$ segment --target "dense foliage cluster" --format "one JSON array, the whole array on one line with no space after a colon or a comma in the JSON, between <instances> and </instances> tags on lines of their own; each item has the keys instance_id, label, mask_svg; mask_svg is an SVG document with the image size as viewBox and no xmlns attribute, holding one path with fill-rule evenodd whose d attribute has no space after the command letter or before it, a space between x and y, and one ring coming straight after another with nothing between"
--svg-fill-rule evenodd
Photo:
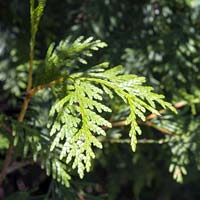
<instances>
[{"instance_id":1,"label":"dense foliage cluster","mask_svg":"<svg viewBox=\"0 0 200 200\"><path fill-rule=\"evenodd\" d=\"M200 48L199 17L200 6L198 0L150 1L85 0L81 1L65 0L58 2L51 0L30 0L30 4L25 1L0 1L0 82L1 86L0 95L0 162L2 170L0 180L4 179L0 198L13 199L81 199L156 199L199 199L198 183L200 164L199 110L200 96L199 84L200 74L200 61L199 52ZM11 161L6 159L11 151ZM38 173L39 177L33 177Z\"/></svg>"}]
</instances>

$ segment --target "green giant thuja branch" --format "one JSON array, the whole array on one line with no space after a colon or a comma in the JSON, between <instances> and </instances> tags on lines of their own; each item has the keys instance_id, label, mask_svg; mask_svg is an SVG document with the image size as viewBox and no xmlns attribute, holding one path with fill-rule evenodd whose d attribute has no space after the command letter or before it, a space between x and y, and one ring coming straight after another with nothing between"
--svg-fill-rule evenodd
<instances>
[{"instance_id":1,"label":"green giant thuja branch","mask_svg":"<svg viewBox=\"0 0 200 200\"><path fill-rule=\"evenodd\" d=\"M73 168L77 168L81 179L84 175L84 171L90 171L91 161L95 156L93 147L102 148L102 144L97 135L107 136L103 127L111 127L112 125L105 117L104 112L113 112L106 104L104 100L106 95L111 98L118 96L129 109L129 113L126 117L126 125L130 125L130 143L134 152L136 148L137 138L137 134L141 134L141 130L137 119L144 121L146 120L145 115L147 110L159 116L159 112L156 108L156 104L161 105L164 109L168 108L175 112L175 108L164 100L164 96L154 93L153 88L148 86L144 86L145 78L130 74L123 75L123 66L118 66L110 68L109 63L102 63L89 68L84 68L83 72L76 72L77 68L80 71L82 66L87 64L87 58L93 56L92 52L104 47L107 45L99 40L95 40L91 37L87 39L80 37L73 42L68 38L60 42L58 46L51 44L48 50L44 63L44 72L40 81L40 86L32 87L33 62L34 58L35 38L38 29L38 25L45 5L45 0L40 0L38 5L35 9L34 0L30 0L31 28L30 51L28 79L25 98L18 119L19 126L21 126L26 134L23 141L25 152L27 152L27 146L32 147L28 150L33 154L33 160L36 161L39 154L42 167L46 168L47 174L52 174L54 178L67 186L70 178L67 169L70 162ZM32 96L33 96L39 91L48 87L53 88L62 89L62 95L56 95L56 101L51 108L49 116L49 125L50 131L49 135L42 135L42 133L29 135L25 132L30 129L23 121ZM7 169L10 164L13 148L13 143L11 142L5 158L4 165L0 177L0 184L6 176ZM19 136L15 134L15 139Z\"/></svg>"}]
</instances>

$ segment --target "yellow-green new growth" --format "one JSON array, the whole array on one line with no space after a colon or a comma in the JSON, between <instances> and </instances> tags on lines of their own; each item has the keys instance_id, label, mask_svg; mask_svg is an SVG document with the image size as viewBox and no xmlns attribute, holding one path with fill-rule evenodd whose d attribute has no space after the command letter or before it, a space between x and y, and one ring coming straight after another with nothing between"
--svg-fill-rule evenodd
<instances>
[{"instance_id":1,"label":"yellow-green new growth","mask_svg":"<svg viewBox=\"0 0 200 200\"><path fill-rule=\"evenodd\" d=\"M131 147L135 152L137 141L137 134L141 134L141 130L137 123L138 118L145 122L145 116L146 110L156 114L160 114L156 108L156 103L160 104L163 108L168 108L175 112L175 109L168 103L163 100L164 96L154 93L152 87L144 86L145 78L134 75L123 75L123 67L121 66L110 68L108 63L102 63L90 68L83 72L73 73L66 78L66 88L70 88L67 92L65 96L57 100L53 106L50 113L50 118L52 121L50 135L54 138L51 147L52 153L56 147L62 148L61 149L59 158L67 164L73 162L72 167L77 169L80 176L82 178L85 170L89 172L91 165L91 161L95 156L93 149L93 145L99 148L102 148L102 143L97 139L98 135L106 136L106 133L103 127L111 127L111 123L106 120L101 112L111 112L112 110L106 105L104 100L107 93L111 99L115 96L119 96L128 107L130 111L126 121L130 126ZM75 41L76 45L69 46L70 50L66 50L62 52L68 52L68 59L70 59L70 55L74 55L73 50L79 49L78 45L81 40ZM91 42L91 38L88 40L84 40ZM79 56L81 56L81 51L79 51ZM94 49L91 45L90 49ZM66 46L69 42L67 40ZM77 48L72 48L74 46Z\"/></svg>"}]
</instances>

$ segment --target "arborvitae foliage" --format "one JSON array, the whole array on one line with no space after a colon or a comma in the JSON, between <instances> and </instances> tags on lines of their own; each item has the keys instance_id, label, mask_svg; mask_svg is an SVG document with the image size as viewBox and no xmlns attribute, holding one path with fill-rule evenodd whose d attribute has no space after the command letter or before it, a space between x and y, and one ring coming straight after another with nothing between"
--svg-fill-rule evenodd
<instances>
[{"instance_id":1,"label":"arborvitae foliage","mask_svg":"<svg viewBox=\"0 0 200 200\"><path fill-rule=\"evenodd\" d=\"M102 112L112 112L112 110L104 104L103 98L106 93L111 97L118 95L129 108L129 114L126 120L131 127L130 132L132 150L135 151L137 142L136 133L141 134L141 131L136 120L139 119L145 121L145 115L146 110L156 114L160 114L155 108L155 102L159 103L162 107L174 110L172 106L163 100L163 96L153 93L151 87L143 86L142 84L146 79L132 75L122 75L122 66L118 66L110 69L106 69L109 67L108 63L102 63L89 69L83 73L75 73L69 76L66 84L67 92L66 96L56 101L50 112L50 116L54 117L54 119L50 134L50 135L55 137L51 146L51 152L56 146L61 148L60 160L64 158L68 164L74 156L73 168L77 167L80 177L83 177L85 168L88 172L91 165L91 158L95 157L92 147L92 145L102 149L102 145L95 136L97 135L101 135L105 136L106 134L102 127L111 127L112 124L103 118Z\"/></svg>"},{"instance_id":2,"label":"arborvitae foliage","mask_svg":"<svg viewBox=\"0 0 200 200\"><path fill-rule=\"evenodd\" d=\"M101 148L103 147L100 141L101 136L106 137L106 129L111 128L112 124L109 120L107 113L113 112L106 102L109 98L119 98L121 103L125 104L128 109L126 117L126 124L130 126L130 130L129 135L131 139L130 142L133 152L136 150L137 136L141 134L141 130L138 124L139 121L145 121L146 113L150 113L159 114L156 104L166 109L170 109L175 112L173 106L165 101L163 96L153 92L153 88L144 85L146 78L131 74L124 74L123 66L110 67L109 63L105 62L90 67L88 63L88 58L92 56L94 52L108 45L100 40L95 40L91 37L85 39L82 36L75 40L68 38L60 42L57 46L53 42L48 49L44 61L34 62L34 56L35 40L38 29L39 22L45 6L45 1L40 0L36 8L35 7L34 0L30 0L31 7L30 11L31 21L30 60L27 93L18 121L11 119L14 139L14 148L21 152L26 159L32 157L34 161L38 161L48 174L64 185L69 186L69 181L70 177L69 172L71 167L76 168L80 177L83 178L85 171L89 171L91 167L91 160L95 158L94 147ZM27 108L31 97L32 97L41 90L46 90L47 88L51 89L55 101L50 108L47 130L35 124L30 123L28 119L23 120ZM36 81L34 87L32 87L32 70L36 70ZM44 72L37 76L38 72ZM38 67L33 68L34 64Z\"/></svg>"}]
</instances>

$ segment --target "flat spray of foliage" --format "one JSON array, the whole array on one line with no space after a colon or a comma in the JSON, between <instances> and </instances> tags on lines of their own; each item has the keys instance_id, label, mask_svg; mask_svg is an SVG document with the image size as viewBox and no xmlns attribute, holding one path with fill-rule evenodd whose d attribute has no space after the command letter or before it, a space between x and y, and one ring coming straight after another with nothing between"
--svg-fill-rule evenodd
<instances>
[{"instance_id":1,"label":"flat spray of foliage","mask_svg":"<svg viewBox=\"0 0 200 200\"><path fill-rule=\"evenodd\" d=\"M129 136L132 150L136 151L137 135L141 135L141 130L138 124L139 120L145 121L145 114L148 112L159 115L156 104L166 109L168 108L173 111L176 112L172 105L164 101L164 96L154 93L153 88L144 85L146 78L131 74L123 74L123 66L110 67L109 63L105 62L90 67L88 63L88 59L93 56L94 52L108 45L100 40L95 40L91 37L86 39L82 36L75 40L68 38L63 40L57 45L52 43L48 49L44 60L40 62L41 73L36 78L39 85L33 86L32 79L34 60L35 39L40 19L44 11L45 4L45 0L39 0L37 6L34 5L34 0L30 0L31 31L30 50L29 72L28 77L27 93L18 121L13 120L13 131L14 139L13 144L15 149L23 148L23 153L25 157L32 155L34 161L39 161L42 167L46 169L48 175L52 175L56 180L69 187L70 172L71 167L77 170L80 177L83 178L85 171L89 171L91 167L91 162L95 157L94 147L102 148L102 144L99 139L99 136L107 136L105 130L113 127L107 117L112 111L106 101L113 98L120 98L118 99L130 109L126 117L126 124L130 126ZM49 112L48 133L40 133L37 128L27 122L24 117L31 99L37 92L46 89L54 95L55 99Z\"/></svg>"}]
</instances>

